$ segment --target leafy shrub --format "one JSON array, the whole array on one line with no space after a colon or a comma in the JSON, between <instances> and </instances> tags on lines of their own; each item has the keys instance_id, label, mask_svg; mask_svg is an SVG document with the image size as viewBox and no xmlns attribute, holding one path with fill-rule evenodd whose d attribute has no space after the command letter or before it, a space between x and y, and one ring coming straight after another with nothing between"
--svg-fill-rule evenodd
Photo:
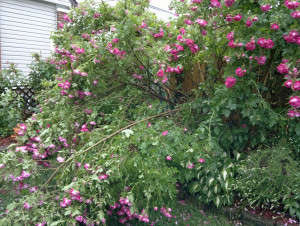
<instances>
[{"instance_id":1,"label":"leafy shrub","mask_svg":"<svg viewBox=\"0 0 300 226\"><path fill-rule=\"evenodd\" d=\"M11 146L8 152L1 154L0 183L3 190L24 194L18 201L7 206L9 213L0 220L1 224L75 224L79 222L85 224L99 224L109 220L116 220L136 223L137 218L148 223L148 210L160 206L165 217L171 217L167 207L175 200L177 180L190 189L191 193L199 194L198 198L208 203L213 202L218 206L232 203L234 179L236 175L236 157L242 152L280 142L297 149L297 129L299 124L297 90L292 88L285 92L275 68L285 58L289 58L289 66L279 66L278 74L283 71L293 77L293 88L298 79L299 53L294 51L296 43L287 42L284 37L299 23L290 17L290 9L275 1L272 10L283 17L282 29L276 33L268 25L275 20L271 13L260 10L260 3L253 1L226 1L226 6L217 0L187 1L176 1L174 5L179 15L177 19L168 23L159 20L148 10L149 0L132 1L119 1L116 7L109 7L104 3L83 2L64 17L64 23L60 24L60 30L53 35L55 51L50 62L60 69L55 80L48 83L54 86L41 92L38 98L40 110L28 120L17 146ZM194 96L181 90L184 79L190 79L188 73L198 60L207 68L200 76L204 82ZM266 38L271 37L274 41L260 41L254 52L247 47L247 43L256 32ZM254 27L245 26L239 14L243 14L244 19L257 16ZM236 40L229 43L224 34L236 30ZM221 15L237 14L236 20L228 21ZM289 120L286 115L289 95L293 95L290 102ZM272 42L275 42L277 54L273 53ZM51 172L45 176L44 171Z\"/></svg>"},{"instance_id":2,"label":"leafy shrub","mask_svg":"<svg viewBox=\"0 0 300 226\"><path fill-rule=\"evenodd\" d=\"M17 65L13 63L11 63L8 68L0 70L0 92L4 92L6 88L7 89L10 89L14 87L15 85L20 84L25 84L27 83L27 79L21 72L21 71L17 69Z\"/></svg>"},{"instance_id":3,"label":"leafy shrub","mask_svg":"<svg viewBox=\"0 0 300 226\"><path fill-rule=\"evenodd\" d=\"M13 129L11 129L17 125L17 123L23 122L22 121L22 114L23 108L22 110L23 101L21 97L16 93L10 90L6 90L4 93L0 94L0 136L6 137L8 135L13 134Z\"/></svg>"},{"instance_id":4,"label":"leafy shrub","mask_svg":"<svg viewBox=\"0 0 300 226\"><path fill-rule=\"evenodd\" d=\"M275 147L264 150L258 150L257 152L253 153L245 160L241 161L241 163L238 167L238 176L235 183L235 187L240 197L252 206L260 205L264 207L272 208L276 208L284 204L284 209L289 211L290 215L300 217L300 200L299 193L300 183L299 179L300 173L299 163L293 159L291 151L282 147Z\"/></svg>"},{"instance_id":5,"label":"leafy shrub","mask_svg":"<svg viewBox=\"0 0 300 226\"><path fill-rule=\"evenodd\" d=\"M58 71L58 69L56 69L55 65L49 63L48 60L42 60L40 55L36 54L33 54L34 61L31 63L30 68L29 78L30 82L30 87L37 91L41 90L43 87L43 81L53 81Z\"/></svg>"}]
</instances>

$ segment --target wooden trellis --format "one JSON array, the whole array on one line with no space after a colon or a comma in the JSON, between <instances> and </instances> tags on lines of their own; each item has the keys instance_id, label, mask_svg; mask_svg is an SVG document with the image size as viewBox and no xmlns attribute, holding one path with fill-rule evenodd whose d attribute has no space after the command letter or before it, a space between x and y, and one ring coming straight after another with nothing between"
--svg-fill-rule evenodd
<instances>
[{"instance_id":1,"label":"wooden trellis","mask_svg":"<svg viewBox=\"0 0 300 226\"><path fill-rule=\"evenodd\" d=\"M32 109L32 108L36 107L37 104L34 99L34 90L28 86L26 85L18 85L12 88L12 90L16 92L24 101L24 109L26 113L29 113Z\"/></svg>"}]
</instances>

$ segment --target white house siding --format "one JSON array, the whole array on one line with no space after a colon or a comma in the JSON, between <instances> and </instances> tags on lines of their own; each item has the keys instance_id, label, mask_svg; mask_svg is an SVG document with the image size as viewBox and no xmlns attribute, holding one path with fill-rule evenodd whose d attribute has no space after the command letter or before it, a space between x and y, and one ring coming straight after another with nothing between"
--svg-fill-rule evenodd
<instances>
[{"instance_id":1,"label":"white house siding","mask_svg":"<svg viewBox=\"0 0 300 226\"><path fill-rule=\"evenodd\" d=\"M50 56L51 43L50 40L51 32L56 29L56 5L42 1L30 0L0 0L0 30L1 52L1 68L6 68L10 62L16 63L18 68L26 75L30 72L28 66L32 61L31 53L40 53L44 59Z\"/></svg>"}]
</instances>

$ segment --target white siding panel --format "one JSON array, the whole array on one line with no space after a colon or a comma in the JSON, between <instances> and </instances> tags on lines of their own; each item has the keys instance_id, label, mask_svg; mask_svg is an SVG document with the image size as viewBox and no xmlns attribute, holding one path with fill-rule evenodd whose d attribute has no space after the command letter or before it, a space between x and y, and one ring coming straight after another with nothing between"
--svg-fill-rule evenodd
<instances>
[{"instance_id":1,"label":"white siding panel","mask_svg":"<svg viewBox=\"0 0 300 226\"><path fill-rule=\"evenodd\" d=\"M42 22L48 23L50 19L51 20L55 19L55 17L53 17L53 15L50 16L45 18L39 17L33 17L31 12L29 15L23 15L22 13L22 16L23 22L28 21L33 21L33 22L37 21L41 23ZM10 20L8 21L14 20L19 18L18 16L16 17L13 16L11 12L6 12L4 8L2 11L2 15L5 20ZM43 14L42 16L44 16Z\"/></svg>"},{"instance_id":2,"label":"white siding panel","mask_svg":"<svg viewBox=\"0 0 300 226\"><path fill-rule=\"evenodd\" d=\"M39 23L35 24L29 24L33 22L31 21L24 21L23 23L21 19L17 19L14 21L8 21L6 17L5 19L0 21L0 24L4 26L8 26L12 28L11 29L15 30L20 28L24 28L35 31L38 33L40 31L47 31L51 32L55 26L54 25L54 21L53 24L50 28L49 24ZM49 23L51 22L50 20Z\"/></svg>"},{"instance_id":3,"label":"white siding panel","mask_svg":"<svg viewBox=\"0 0 300 226\"><path fill-rule=\"evenodd\" d=\"M35 52L39 50L43 50L47 51L50 47L50 42L47 46L45 42L44 45L39 43L37 44L33 43L35 42L25 43L21 43L11 42L11 40L6 40L8 41L2 42L1 47L1 49L5 50L14 49L18 50L21 49L27 49L31 51ZM14 39L13 41L15 41Z\"/></svg>"},{"instance_id":4,"label":"white siding panel","mask_svg":"<svg viewBox=\"0 0 300 226\"><path fill-rule=\"evenodd\" d=\"M39 33L39 37L33 37L35 36L31 34L33 33L26 34L26 36L22 35L23 36L20 36L18 31L12 31L8 30L5 32L1 33L1 37L4 39L8 39L6 40L11 41L17 40L15 41L18 42L18 40L30 41L39 42L42 40L40 39L45 39L49 38L47 34L44 35L40 34ZM11 39L12 35L14 38L15 39Z\"/></svg>"},{"instance_id":5,"label":"white siding panel","mask_svg":"<svg viewBox=\"0 0 300 226\"><path fill-rule=\"evenodd\" d=\"M22 70L25 75L29 73L28 65L33 61L31 53L41 53L43 58L50 57L51 44L50 40L51 32L56 30L56 4L51 3L40 0L0 0L0 25L1 57L2 68L7 67L9 62L16 63L18 68Z\"/></svg>"},{"instance_id":6,"label":"white siding panel","mask_svg":"<svg viewBox=\"0 0 300 226\"><path fill-rule=\"evenodd\" d=\"M30 8L25 10L28 10L26 11L24 10L20 12L18 12L18 15L21 15L24 20L28 20L27 19L35 21L39 21L46 20L44 21L51 20L56 17L53 16L53 12L46 12L44 11L41 15L39 10L31 10L29 11ZM3 9L1 9L3 17L4 18L9 17L13 18L13 16L16 12L15 8L3 7Z\"/></svg>"},{"instance_id":7,"label":"white siding panel","mask_svg":"<svg viewBox=\"0 0 300 226\"><path fill-rule=\"evenodd\" d=\"M31 54L33 53L31 52L27 52L24 51L20 52L11 52L11 54L9 56L13 59L28 59L26 58L32 59ZM51 56L50 52L49 54L43 54L42 57L43 59L47 58ZM2 52L5 57L6 54L7 56L9 52L5 51L2 51ZM21 53L25 54L22 57Z\"/></svg>"},{"instance_id":8,"label":"white siding panel","mask_svg":"<svg viewBox=\"0 0 300 226\"><path fill-rule=\"evenodd\" d=\"M5 24L1 24L1 20L0 22L0 26L2 29L0 34L5 33L18 32L18 35L22 35L26 36L30 35L31 36L39 37L39 34L46 35L49 37L49 30L32 29L28 29L28 28L29 27L20 25L16 26L12 26ZM2 39L1 41L3 41Z\"/></svg>"},{"instance_id":9,"label":"white siding panel","mask_svg":"<svg viewBox=\"0 0 300 226\"><path fill-rule=\"evenodd\" d=\"M35 0L1 0L1 1L3 4L3 6L10 5L10 7L12 7L16 9L20 9L21 8L25 10L27 10L27 8L40 10L45 11L47 11L51 13L51 5L53 8L55 4L50 4L48 3Z\"/></svg>"}]
</instances>

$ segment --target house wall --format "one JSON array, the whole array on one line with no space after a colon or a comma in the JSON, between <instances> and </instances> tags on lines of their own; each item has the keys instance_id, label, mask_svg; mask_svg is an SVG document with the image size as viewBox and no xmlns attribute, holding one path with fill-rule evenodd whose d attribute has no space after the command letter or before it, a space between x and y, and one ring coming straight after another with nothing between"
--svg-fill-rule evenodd
<instances>
[{"instance_id":1,"label":"house wall","mask_svg":"<svg viewBox=\"0 0 300 226\"><path fill-rule=\"evenodd\" d=\"M16 63L18 68L21 69L24 74L28 74L29 70L28 66L32 61L31 53L40 53L44 59L45 58L50 56L51 45L50 40L51 32L56 29L56 6L45 2L30 0L0 0L0 22L1 44L1 65L3 69L8 66L10 61Z\"/></svg>"}]
</instances>

